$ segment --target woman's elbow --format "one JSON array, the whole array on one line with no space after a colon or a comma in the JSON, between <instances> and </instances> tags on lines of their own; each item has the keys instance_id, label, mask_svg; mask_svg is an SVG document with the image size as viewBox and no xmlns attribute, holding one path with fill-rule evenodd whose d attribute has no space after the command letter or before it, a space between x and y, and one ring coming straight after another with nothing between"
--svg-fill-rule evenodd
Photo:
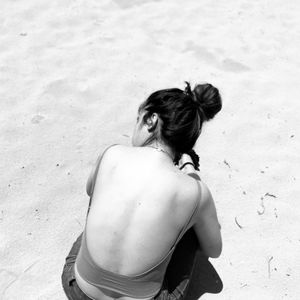
<instances>
[{"instance_id":1,"label":"woman's elbow","mask_svg":"<svg viewBox=\"0 0 300 300\"><path fill-rule=\"evenodd\" d=\"M213 258L217 258L220 257L222 250L222 245L212 251L211 252L209 256L209 257Z\"/></svg>"},{"instance_id":2,"label":"woman's elbow","mask_svg":"<svg viewBox=\"0 0 300 300\"><path fill-rule=\"evenodd\" d=\"M210 247L209 246L206 250L205 248L206 251L204 251L207 256L211 258L217 258L221 255L222 251L222 240L219 240L221 241L217 241L219 242L215 244Z\"/></svg>"}]
</instances>

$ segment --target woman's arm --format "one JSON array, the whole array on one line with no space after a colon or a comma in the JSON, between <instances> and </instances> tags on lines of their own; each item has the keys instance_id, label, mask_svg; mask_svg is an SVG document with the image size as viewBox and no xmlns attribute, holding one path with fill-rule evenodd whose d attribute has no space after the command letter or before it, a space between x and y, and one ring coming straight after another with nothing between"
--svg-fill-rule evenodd
<instances>
[{"instance_id":1,"label":"woman's arm","mask_svg":"<svg viewBox=\"0 0 300 300\"><path fill-rule=\"evenodd\" d=\"M89 176L86 186L86 191L90 198L93 193L94 188L96 179L98 172L99 167L102 159L105 153L112 147L117 145L118 144L113 144L105 149L99 156Z\"/></svg>"},{"instance_id":2,"label":"woman's arm","mask_svg":"<svg viewBox=\"0 0 300 300\"><path fill-rule=\"evenodd\" d=\"M220 227L214 202L211 194L208 188L201 180L199 174L192 165L193 161L189 154L183 154L179 163L179 167L182 172L192 177L197 180L201 188L200 192L198 197L200 202L198 208L197 214L195 220L194 229L202 248L204 254L210 257L215 258L219 257L221 253L222 249L222 241Z\"/></svg>"},{"instance_id":3,"label":"woman's arm","mask_svg":"<svg viewBox=\"0 0 300 300\"><path fill-rule=\"evenodd\" d=\"M204 253L205 254L210 257L215 258L219 257L222 251L222 246L221 227L218 220L217 215L216 208L211 194L209 190L205 184L199 181L201 188L201 193L199 201L200 201L200 206L199 204L194 226L193 226L198 239Z\"/></svg>"},{"instance_id":4,"label":"woman's arm","mask_svg":"<svg viewBox=\"0 0 300 300\"><path fill-rule=\"evenodd\" d=\"M97 161L92 170L90 173L86 186L86 191L89 197L90 196L91 196L93 192L94 186L95 184L96 176L98 172L99 165L102 159L102 154L98 157Z\"/></svg>"}]
</instances>

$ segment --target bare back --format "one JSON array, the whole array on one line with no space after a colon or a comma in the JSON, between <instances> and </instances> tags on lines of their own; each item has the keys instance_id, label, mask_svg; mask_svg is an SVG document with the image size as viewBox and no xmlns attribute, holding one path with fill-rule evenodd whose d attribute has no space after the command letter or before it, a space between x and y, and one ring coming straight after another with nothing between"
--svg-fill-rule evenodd
<instances>
[{"instance_id":1,"label":"bare back","mask_svg":"<svg viewBox=\"0 0 300 300\"><path fill-rule=\"evenodd\" d=\"M166 163L166 158L162 159L161 153L146 147L127 147L118 145L111 148L106 152L102 159L95 184L91 208L86 224L87 244L94 261L102 268L123 275L133 275L141 273L152 267L170 250L184 225L185 225L198 201L199 191L198 185L195 180L181 173L176 167Z\"/></svg>"}]
</instances>

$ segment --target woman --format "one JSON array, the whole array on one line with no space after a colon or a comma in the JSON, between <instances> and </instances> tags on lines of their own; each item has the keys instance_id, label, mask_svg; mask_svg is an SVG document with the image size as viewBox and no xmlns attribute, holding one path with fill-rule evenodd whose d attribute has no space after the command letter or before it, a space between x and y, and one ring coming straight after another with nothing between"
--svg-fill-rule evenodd
<instances>
[{"instance_id":1,"label":"woman","mask_svg":"<svg viewBox=\"0 0 300 300\"><path fill-rule=\"evenodd\" d=\"M139 106L137 121L132 138L133 147L115 145L108 148L98 160L95 168L90 175L87 185L87 193L91 197L90 206L83 235L78 238L79 252L74 254L64 267L63 286L69 299L97 299L106 300L119 299L124 300L157 298L162 290L166 269L178 242L189 228L193 228L205 255L209 257L218 257L221 252L222 244L219 224L213 199L209 190L197 173L198 165L197 156L192 150L200 134L203 123L211 119L221 110L222 104L218 90L210 84L197 85L192 92L188 82L185 90L175 89L160 90L150 95L148 99ZM73 272L72 283L66 284L64 275L68 272ZM76 291L70 290L75 286Z\"/></svg>"}]
</instances>

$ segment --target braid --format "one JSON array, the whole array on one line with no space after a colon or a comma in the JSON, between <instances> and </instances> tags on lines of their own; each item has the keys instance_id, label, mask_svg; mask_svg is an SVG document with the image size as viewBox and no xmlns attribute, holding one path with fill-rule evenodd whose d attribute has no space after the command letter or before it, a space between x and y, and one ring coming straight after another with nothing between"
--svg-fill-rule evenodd
<instances>
[{"instance_id":1,"label":"braid","mask_svg":"<svg viewBox=\"0 0 300 300\"><path fill-rule=\"evenodd\" d=\"M197 153L192 149L186 153L190 156L192 160L194 165L195 165L195 169L199 171L200 163L199 164L200 159Z\"/></svg>"}]
</instances>

